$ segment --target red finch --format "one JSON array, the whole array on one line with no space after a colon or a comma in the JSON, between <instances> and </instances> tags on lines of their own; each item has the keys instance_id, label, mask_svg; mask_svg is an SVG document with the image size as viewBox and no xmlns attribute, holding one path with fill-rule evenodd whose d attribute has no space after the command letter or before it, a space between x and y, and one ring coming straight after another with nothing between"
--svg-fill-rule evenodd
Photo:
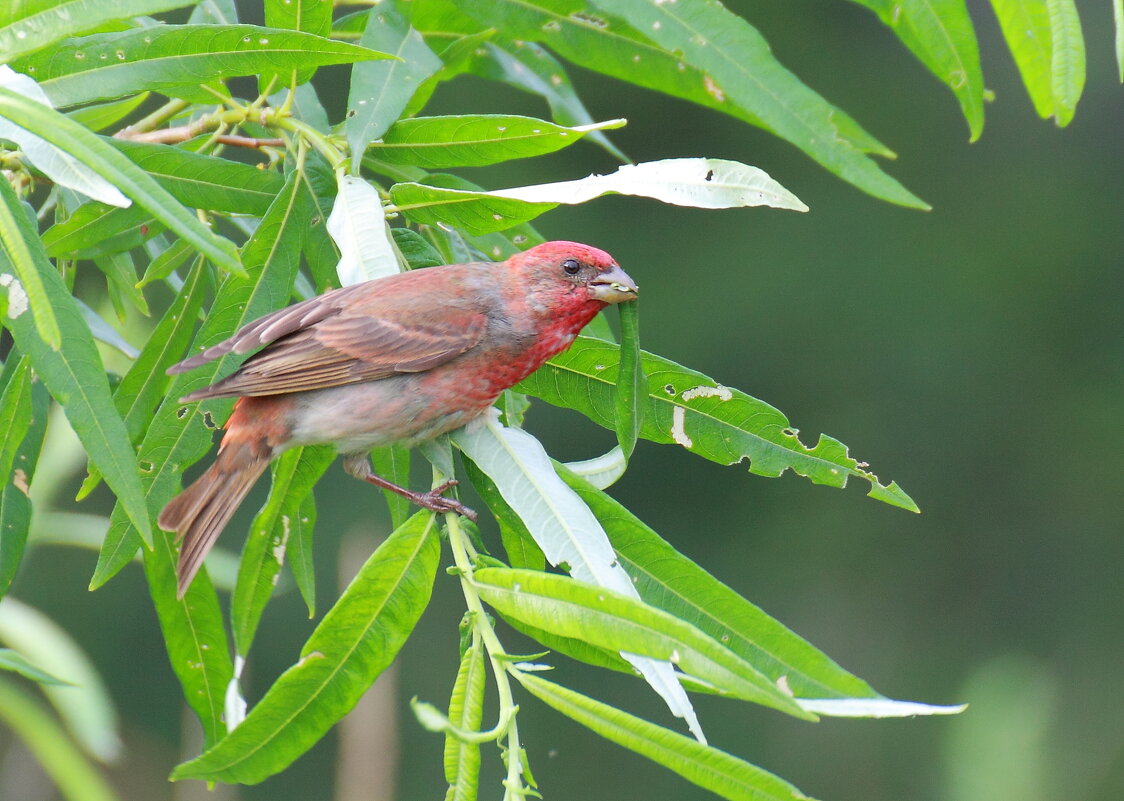
<instances>
[{"instance_id":1,"label":"red finch","mask_svg":"<svg viewBox=\"0 0 1124 801\"><path fill-rule=\"evenodd\" d=\"M490 407L502 391L514 385L571 344L581 329L606 305L635 299L638 287L607 253L583 244L559 241L542 244L499 263L470 263L421 269L334 290L272 313L244 326L234 336L168 369L168 373L182 373L225 354L255 352L234 374L183 398L183 402L238 396L214 464L162 510L157 523L183 540L177 568L179 595L184 593L219 534L271 460L289 447L329 443L344 454L344 469L353 476L398 493L427 509L471 513L465 507L441 494L453 482L425 493L411 492L373 474L368 455L372 448L397 443L412 446L463 425Z\"/></svg>"}]
</instances>

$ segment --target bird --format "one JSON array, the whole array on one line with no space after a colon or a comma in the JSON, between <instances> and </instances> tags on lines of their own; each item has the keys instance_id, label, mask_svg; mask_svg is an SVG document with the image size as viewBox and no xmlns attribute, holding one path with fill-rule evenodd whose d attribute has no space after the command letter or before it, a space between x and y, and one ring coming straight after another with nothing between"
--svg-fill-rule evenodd
<instances>
[{"instance_id":1,"label":"bird","mask_svg":"<svg viewBox=\"0 0 1124 801\"><path fill-rule=\"evenodd\" d=\"M252 354L231 374L180 399L183 403L236 396L215 460L202 475L164 506L157 523L181 543L177 564L177 596L182 598L223 529L270 462L288 448L321 444L335 445L347 474L399 494L425 509L475 516L469 508L442 494L456 483L453 479L427 492L414 492L374 474L368 453L374 448L397 443L410 448L464 425L488 409L500 395L571 344L583 327L608 305L635 300L639 288L607 252L578 242L547 241L500 262L475 262L422 268L339 288L273 312L243 326L233 336L169 367L168 374L181 374L227 354Z\"/></svg>"}]
</instances>

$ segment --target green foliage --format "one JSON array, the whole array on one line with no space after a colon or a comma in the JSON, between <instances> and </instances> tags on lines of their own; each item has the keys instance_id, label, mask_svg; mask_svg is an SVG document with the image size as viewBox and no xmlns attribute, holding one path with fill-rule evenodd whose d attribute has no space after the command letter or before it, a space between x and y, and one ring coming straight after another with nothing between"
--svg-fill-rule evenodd
<instances>
[{"instance_id":1,"label":"green foliage","mask_svg":"<svg viewBox=\"0 0 1124 801\"><path fill-rule=\"evenodd\" d=\"M446 714L423 702L413 707L423 725L444 734L449 799L475 799L486 745L499 744L507 799L535 794L516 714L527 695L726 799L803 799L782 780L708 744L686 689L751 701L809 720L818 714L901 715L952 711L889 700L681 554L603 490L624 472L638 439L682 447L705 459L774 478L789 469L814 483L843 488L851 476L870 482L870 497L915 512L918 506L895 482L884 484L832 436L807 447L778 409L663 357L640 350L638 304L621 307L619 346L605 320L502 399L506 427L488 416L449 436L464 456L464 472L500 528L499 560L458 517L416 513L398 496L387 497L396 529L320 621L296 660L244 714L239 683L262 615L287 560L311 615L316 608L313 487L334 458L328 447L295 448L274 462L270 495L251 525L226 619L216 590L203 571L181 600L176 594L176 542L153 523L230 412L229 399L185 406L179 399L229 371L232 356L172 378L165 369L268 312L335 285L446 262L506 257L543 240L528 222L556 207L618 192L696 208L808 207L761 169L722 158L676 158L620 167L616 172L530 186L483 188L457 174L435 173L545 155L586 140L627 161L607 135L625 120L594 121L574 87L568 64L687 101L774 133L862 192L906 207L928 207L875 161L895 154L781 62L752 23L711 0L532 0L388 2L334 19L331 4L264 0L266 27L238 23L234 4L183 0L39 0L0 11L0 316L11 340L0 379L0 595L7 591L25 553L32 512L28 492L47 424L49 399L61 406L89 458L83 498L104 480L117 499L90 586L100 587L140 553L172 667L204 731L205 752L177 768L172 778L255 783L283 770L323 737L393 660L427 606L442 556L441 525L467 610L460 665ZM991 2L1037 113L1070 123L1086 80L1083 34L1073 0ZM974 140L983 132L986 92L974 28L963 0L896 3L856 0L873 11L958 100ZM557 654L644 678L694 735L692 739L535 676L538 667L506 652L486 607ZM96 753L95 740L57 703L74 732L68 736L26 691L6 679L0 682L0 711L71 797L113 798L69 739ZM529 398L575 410L618 435L614 450L586 463L557 466L521 424ZM551 120L507 114L421 115L436 90L466 74L540 97ZM318 96L317 69L350 64L346 114L333 120ZM43 683L64 676L19 648L0 650L0 669ZM396 446L372 454L377 472L401 484L409 480L410 452ZM448 444L428 448L437 483L454 476ZM489 680L499 702L498 724L480 731ZM255 76L260 97L238 98L227 81ZM1117 56L1124 76L1124 13L1116 0ZM191 5L183 25L145 17ZM97 732L112 727L91 713Z\"/></svg>"}]
</instances>

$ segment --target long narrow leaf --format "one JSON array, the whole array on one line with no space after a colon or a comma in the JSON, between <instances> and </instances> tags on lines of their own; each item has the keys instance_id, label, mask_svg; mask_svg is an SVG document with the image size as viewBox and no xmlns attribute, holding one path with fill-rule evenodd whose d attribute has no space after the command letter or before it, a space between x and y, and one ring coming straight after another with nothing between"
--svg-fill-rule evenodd
<instances>
[{"instance_id":1,"label":"long narrow leaf","mask_svg":"<svg viewBox=\"0 0 1124 801\"><path fill-rule=\"evenodd\" d=\"M98 772L74 745L52 715L30 694L9 681L0 681L0 719L21 738L38 763L57 785L69 801L118 801L118 797Z\"/></svg>"},{"instance_id":2,"label":"long narrow leaf","mask_svg":"<svg viewBox=\"0 0 1124 801\"><path fill-rule=\"evenodd\" d=\"M398 117L421 82L441 67L441 61L427 46L419 33L413 29L393 7L371 9L360 45L393 54L400 60L374 64L360 64L353 67L348 103L348 116L344 128L352 155L352 174L359 175L361 156L369 142L381 137Z\"/></svg>"},{"instance_id":3,"label":"long narrow leaf","mask_svg":"<svg viewBox=\"0 0 1124 801\"><path fill-rule=\"evenodd\" d=\"M101 0L47 0L34 3L10 2L0 9L0 59L8 61L71 36L91 30L106 22L157 13L193 4L193 0L115 0L111 4Z\"/></svg>"},{"instance_id":4,"label":"long narrow leaf","mask_svg":"<svg viewBox=\"0 0 1124 801\"><path fill-rule=\"evenodd\" d=\"M814 719L798 706L791 696L751 665L689 623L631 598L560 575L509 568L485 568L474 573L473 582L482 599L505 615L557 635L582 640L597 647L671 661L692 677L708 682L723 693L764 705L804 719Z\"/></svg>"},{"instance_id":5,"label":"long narrow leaf","mask_svg":"<svg viewBox=\"0 0 1124 801\"><path fill-rule=\"evenodd\" d=\"M299 523L301 506L316 482L335 458L335 449L325 446L310 446L288 450L272 464L272 485L267 501L252 523L243 551L237 584L231 602L232 627L236 653L241 656L248 654L264 608L276 585L289 541L295 532L295 523Z\"/></svg>"},{"instance_id":6,"label":"long narrow leaf","mask_svg":"<svg viewBox=\"0 0 1124 801\"><path fill-rule=\"evenodd\" d=\"M554 152L577 142L590 132L620 128L626 123L622 119L574 127L566 127L534 118L508 115L463 115L443 117L423 117L400 120L389 128L382 139L371 144L372 155L387 163L408 165L428 169L464 166L480 166Z\"/></svg>"},{"instance_id":7,"label":"long narrow leaf","mask_svg":"<svg viewBox=\"0 0 1124 801\"><path fill-rule=\"evenodd\" d=\"M864 131L854 120L805 85L774 58L760 33L717 3L688 2L656 3L645 0L616 0L596 3L607 13L574 12L574 5L566 0L499 0L486 4L459 4L459 9L486 24L501 26L509 37L541 42L567 59L581 66L721 111L784 137L831 171L870 194L902 205L925 208L926 204L885 173L865 153L888 155L892 152ZM621 23L620 16L628 19L632 25Z\"/></svg>"},{"instance_id":8,"label":"long narrow leaf","mask_svg":"<svg viewBox=\"0 0 1124 801\"><path fill-rule=\"evenodd\" d=\"M984 122L984 84L975 32L964 0L904 0L892 3L887 0L853 0L875 11L879 17L936 77L949 86L957 98L970 128L971 140L975 141L981 134Z\"/></svg>"},{"instance_id":9,"label":"long narrow leaf","mask_svg":"<svg viewBox=\"0 0 1124 801\"><path fill-rule=\"evenodd\" d=\"M635 301L619 305L622 335L620 347L620 360L615 391L616 432L619 446L625 461L630 458L639 434L647 404L643 401L648 382L643 371L639 341L639 303Z\"/></svg>"},{"instance_id":10,"label":"long narrow leaf","mask_svg":"<svg viewBox=\"0 0 1124 801\"><path fill-rule=\"evenodd\" d=\"M604 526L616 553L635 582L641 598L646 602L692 624L750 663L774 683L783 680L797 698L860 697L881 698L867 683L837 666L829 657L742 597L679 552L614 499L564 469L559 473L588 505Z\"/></svg>"},{"instance_id":11,"label":"long narrow leaf","mask_svg":"<svg viewBox=\"0 0 1124 801\"><path fill-rule=\"evenodd\" d=\"M112 183L126 195L150 212L222 268L236 272L242 271L233 243L212 233L198 218L177 202L149 176L109 144L68 117L12 91L0 88L0 114L73 156Z\"/></svg>"},{"instance_id":12,"label":"long narrow leaf","mask_svg":"<svg viewBox=\"0 0 1124 801\"><path fill-rule=\"evenodd\" d=\"M808 210L803 203L760 169L728 160L693 158L683 158L627 165L608 175L592 175L582 179L486 192L404 182L391 187L391 196L396 208L417 222L431 224L455 224L471 234L482 234L506 229L527 221L561 204L580 204L606 194L619 194L652 198L670 204L703 208L728 208L764 205L801 211ZM442 180L438 175L429 180Z\"/></svg>"},{"instance_id":13,"label":"long narrow leaf","mask_svg":"<svg viewBox=\"0 0 1124 801\"><path fill-rule=\"evenodd\" d=\"M107 377L94 341L78 307L59 274L50 264L35 231L7 182L0 180L0 212L16 224L15 232L28 250L44 300L50 307L60 333L57 350L44 341L27 311L29 296L19 280L8 271L13 269L5 253L0 253L0 287L5 299L4 325L10 331L21 352L29 357L38 376L62 407L91 460L96 464L117 496L124 512L146 541L151 539L151 528L144 502L136 455L130 445L125 427L112 402Z\"/></svg>"},{"instance_id":14,"label":"long narrow leaf","mask_svg":"<svg viewBox=\"0 0 1124 801\"><path fill-rule=\"evenodd\" d=\"M486 667L483 647L478 637L474 636L471 644L462 656L449 704L448 721L460 731L471 732L477 731L481 725L486 684ZM476 801L479 784L480 746L475 742L466 742L451 731L446 733L444 753L444 766L445 778L450 787L445 801Z\"/></svg>"},{"instance_id":15,"label":"long narrow leaf","mask_svg":"<svg viewBox=\"0 0 1124 801\"><path fill-rule=\"evenodd\" d=\"M0 493L0 600L6 594L18 570L25 552L31 521L31 507L28 491L34 473L46 428L49 400L47 391L41 382L32 380L28 372L23 379L19 377L28 358L20 355L14 347L9 353L4 368L5 377L4 404L8 403L9 390L17 390L13 382L27 380L26 389L30 403L28 426L12 425L10 436L14 436L22 426L23 432L5 472ZM9 445L5 442L5 452Z\"/></svg>"},{"instance_id":16,"label":"long narrow leaf","mask_svg":"<svg viewBox=\"0 0 1124 801\"><path fill-rule=\"evenodd\" d=\"M377 549L304 645L300 660L283 674L237 728L208 752L175 768L172 779L194 778L254 784L280 771L320 739L337 720L347 713L394 658L408 637L429 600L439 560L440 548L433 512L423 511L413 516Z\"/></svg>"},{"instance_id":17,"label":"long narrow leaf","mask_svg":"<svg viewBox=\"0 0 1124 801\"><path fill-rule=\"evenodd\" d=\"M697 785L731 801L814 801L792 785L776 776L720 750L697 743L682 735L651 723L532 674L521 672L517 676L522 686L546 704L605 738L652 760Z\"/></svg>"},{"instance_id":18,"label":"long narrow leaf","mask_svg":"<svg viewBox=\"0 0 1124 801\"><path fill-rule=\"evenodd\" d=\"M911 498L895 482L885 485L861 463L851 458L845 445L823 434L814 447L806 447L781 411L738 390L722 386L705 375L644 351L641 360L647 377L646 412L639 436L654 442L679 445L711 461L731 465L749 459L749 472L773 478L790 469L820 485L844 487L850 475L870 482L869 496L914 512L919 511ZM606 428L615 429L614 389L620 356L617 344L580 336L573 346L517 385L517 389L559 406L573 408Z\"/></svg>"},{"instance_id":19,"label":"long narrow leaf","mask_svg":"<svg viewBox=\"0 0 1124 801\"><path fill-rule=\"evenodd\" d=\"M522 430L502 428L491 412L451 434L450 438L496 485L501 495L523 522L552 565L565 565L572 576L588 584L608 588L627 597L639 598L631 580L617 562L603 530L588 508L555 474L549 458L538 441ZM697 738L703 740L704 736L690 701L677 679L669 662L623 654L666 702L673 714L684 719Z\"/></svg>"},{"instance_id":20,"label":"long narrow leaf","mask_svg":"<svg viewBox=\"0 0 1124 801\"><path fill-rule=\"evenodd\" d=\"M352 44L304 33L250 25L177 25L148 27L120 32L97 34L70 40L12 63L14 69L34 76L57 108L151 90L202 102L214 99L198 86L216 80L277 70L387 58L391 56Z\"/></svg>"},{"instance_id":21,"label":"long narrow leaf","mask_svg":"<svg viewBox=\"0 0 1124 801\"><path fill-rule=\"evenodd\" d=\"M332 12L332 4L318 0L265 0L264 5L265 24L270 27L304 32L327 38L331 32ZM305 84L315 73L315 67L307 67L296 72L296 84ZM283 75L279 76L280 86L289 86L289 76ZM262 84L268 84L274 77L266 72L261 79Z\"/></svg>"}]
</instances>

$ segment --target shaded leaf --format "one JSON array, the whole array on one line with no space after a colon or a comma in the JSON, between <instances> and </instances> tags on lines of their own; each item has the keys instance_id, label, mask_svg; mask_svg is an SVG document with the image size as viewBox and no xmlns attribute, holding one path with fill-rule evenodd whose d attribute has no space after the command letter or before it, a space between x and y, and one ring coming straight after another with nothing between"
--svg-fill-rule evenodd
<instances>
[{"instance_id":1,"label":"shaded leaf","mask_svg":"<svg viewBox=\"0 0 1124 801\"><path fill-rule=\"evenodd\" d=\"M449 703L448 721L460 731L473 732L479 730L482 720L486 681L486 670L484 649L478 637L473 636L471 646L463 653ZM446 733L443 759L445 778L450 786L445 801L475 801L479 785L480 747L478 743L464 741L451 732Z\"/></svg>"},{"instance_id":2,"label":"shaded leaf","mask_svg":"<svg viewBox=\"0 0 1124 801\"><path fill-rule=\"evenodd\" d=\"M3 482L0 491L0 600L6 594L18 570L25 552L31 522L32 510L28 490L34 474L46 430L49 405L49 395L41 381L31 380L29 384L31 408L29 424L16 448L7 473L3 473ZM14 373L26 357L19 356L18 350L13 347L4 366L6 395Z\"/></svg>"},{"instance_id":3,"label":"shaded leaf","mask_svg":"<svg viewBox=\"0 0 1124 801\"><path fill-rule=\"evenodd\" d=\"M26 216L7 181L0 181L0 213L8 223L15 223L15 229L4 229L4 241L7 246L9 232L15 233L29 258L43 302L48 304L61 336L56 350L44 341L27 311L27 302L36 303L20 280L7 271L13 269L6 252L0 254L0 287L3 291L4 323L22 353L28 356L37 375L62 407L91 460L96 464L132 522L146 540L151 540L151 529L144 503L135 454L130 445L124 425L112 403L107 377L89 328L60 275L49 262L30 220Z\"/></svg>"},{"instance_id":4,"label":"shaded leaf","mask_svg":"<svg viewBox=\"0 0 1124 801\"><path fill-rule=\"evenodd\" d=\"M372 143L369 148L377 158L387 163L404 164L427 169L463 166L480 166L554 152L578 141L589 132L619 128L626 123L622 119L575 127L565 127L529 117L506 115L460 115L462 116L424 117L400 120L390 127L381 140Z\"/></svg>"},{"instance_id":5,"label":"shaded leaf","mask_svg":"<svg viewBox=\"0 0 1124 801\"><path fill-rule=\"evenodd\" d=\"M722 797L734 801L812 801L809 797L787 782L753 765L715 748L700 744L682 735L651 723L532 674L521 672L516 675L522 686L546 704L605 738L668 768L689 781Z\"/></svg>"},{"instance_id":6,"label":"shaded leaf","mask_svg":"<svg viewBox=\"0 0 1124 801\"><path fill-rule=\"evenodd\" d=\"M62 114L11 91L0 88L0 115L41 137L71 155L111 182L127 196L151 213L222 268L237 272L242 271L233 243L212 233L197 217L178 203L149 176L104 140Z\"/></svg>"},{"instance_id":7,"label":"shaded leaf","mask_svg":"<svg viewBox=\"0 0 1124 801\"><path fill-rule=\"evenodd\" d=\"M236 653L242 657L248 654L261 616L278 580L287 546L294 533L294 525L301 525L301 506L322 474L335 459L335 449L329 446L296 447L285 452L271 464L272 485L265 504L254 519L243 549L238 579L231 601L231 621Z\"/></svg>"},{"instance_id":8,"label":"shaded leaf","mask_svg":"<svg viewBox=\"0 0 1124 801\"><path fill-rule=\"evenodd\" d=\"M344 130L352 155L352 173L358 175L362 154L370 142L381 137L399 116L422 81L441 67L441 61L427 46L419 33L412 28L393 7L381 7L368 11L368 21L359 44L391 54L399 59L376 64L360 64L353 68Z\"/></svg>"},{"instance_id":9,"label":"shaded leaf","mask_svg":"<svg viewBox=\"0 0 1124 801\"><path fill-rule=\"evenodd\" d=\"M173 780L195 778L254 784L282 770L321 738L336 721L349 711L396 655L428 603L441 552L433 512L423 511L414 515L376 550L303 646L300 660L283 674L237 728L201 756L178 766L172 774Z\"/></svg>"},{"instance_id":10,"label":"shaded leaf","mask_svg":"<svg viewBox=\"0 0 1124 801\"><path fill-rule=\"evenodd\" d=\"M70 801L118 801L118 798L97 769L93 767L76 747L54 718L34 697L7 681L0 681L0 719L21 738L36 761Z\"/></svg>"}]
</instances>

